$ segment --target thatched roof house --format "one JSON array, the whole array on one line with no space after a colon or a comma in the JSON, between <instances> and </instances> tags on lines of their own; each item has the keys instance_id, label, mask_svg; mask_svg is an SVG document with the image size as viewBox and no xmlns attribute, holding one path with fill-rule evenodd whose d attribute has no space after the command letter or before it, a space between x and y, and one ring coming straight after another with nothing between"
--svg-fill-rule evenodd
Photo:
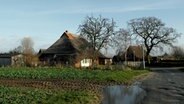
<instances>
[{"instance_id":1,"label":"thatched roof house","mask_svg":"<svg viewBox=\"0 0 184 104\"><path fill-rule=\"evenodd\" d=\"M143 50L142 46L138 45L139 46L129 46L129 48L127 50L127 60L132 60L139 61L143 59Z\"/></svg>"},{"instance_id":2,"label":"thatched roof house","mask_svg":"<svg viewBox=\"0 0 184 104\"><path fill-rule=\"evenodd\" d=\"M77 67L79 67L83 66L82 63L82 62L86 64L87 67L91 65L92 63L91 59L91 55L93 51L91 50L90 45L85 39L79 36L73 34L67 31L65 31L59 39L52 45L47 49L45 50L41 49L39 52L39 58L42 62L47 63L51 65L59 64L66 65L73 65ZM98 57L101 58L105 59L106 57L100 53L99 52Z\"/></svg>"},{"instance_id":3,"label":"thatched roof house","mask_svg":"<svg viewBox=\"0 0 184 104\"><path fill-rule=\"evenodd\" d=\"M129 46L127 50L122 53L118 54L119 55L114 56L113 61L117 62L119 61L123 62L121 61L125 61L125 59L128 61L139 61L143 60L143 50L142 46L138 45L136 46ZM144 57L147 56L145 55L146 51L144 49Z\"/></svg>"}]
</instances>

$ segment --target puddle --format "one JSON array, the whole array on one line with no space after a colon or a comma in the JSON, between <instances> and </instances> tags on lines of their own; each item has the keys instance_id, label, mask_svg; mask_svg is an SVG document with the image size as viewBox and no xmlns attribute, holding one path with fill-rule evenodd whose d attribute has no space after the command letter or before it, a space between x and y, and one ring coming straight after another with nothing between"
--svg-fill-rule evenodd
<instances>
[{"instance_id":1,"label":"puddle","mask_svg":"<svg viewBox=\"0 0 184 104\"><path fill-rule=\"evenodd\" d=\"M146 92L141 88L137 85L127 86L115 85L117 86L108 86L103 89L103 98L104 96L102 103L103 104L141 104L141 102L146 95Z\"/></svg>"}]
</instances>

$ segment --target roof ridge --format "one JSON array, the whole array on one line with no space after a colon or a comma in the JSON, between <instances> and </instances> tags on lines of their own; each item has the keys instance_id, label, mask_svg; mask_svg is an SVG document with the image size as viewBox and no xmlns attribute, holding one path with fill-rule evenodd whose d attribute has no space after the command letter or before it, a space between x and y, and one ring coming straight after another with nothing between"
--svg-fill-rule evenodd
<instances>
[{"instance_id":1,"label":"roof ridge","mask_svg":"<svg viewBox=\"0 0 184 104\"><path fill-rule=\"evenodd\" d=\"M68 38L69 39L75 39L79 37L79 36L76 35L70 32L67 31L67 29L64 33Z\"/></svg>"}]
</instances>

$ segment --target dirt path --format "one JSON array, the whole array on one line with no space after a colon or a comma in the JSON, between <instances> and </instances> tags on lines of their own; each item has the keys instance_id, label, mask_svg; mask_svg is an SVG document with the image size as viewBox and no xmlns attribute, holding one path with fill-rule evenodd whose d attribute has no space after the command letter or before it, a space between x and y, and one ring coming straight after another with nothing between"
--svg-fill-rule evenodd
<instances>
[{"instance_id":1,"label":"dirt path","mask_svg":"<svg viewBox=\"0 0 184 104\"><path fill-rule=\"evenodd\" d=\"M184 104L184 72L179 71L177 68L152 68L154 75L151 77L142 81L142 88L146 90L147 94L147 95L144 99L142 103L143 104Z\"/></svg>"}]
</instances>

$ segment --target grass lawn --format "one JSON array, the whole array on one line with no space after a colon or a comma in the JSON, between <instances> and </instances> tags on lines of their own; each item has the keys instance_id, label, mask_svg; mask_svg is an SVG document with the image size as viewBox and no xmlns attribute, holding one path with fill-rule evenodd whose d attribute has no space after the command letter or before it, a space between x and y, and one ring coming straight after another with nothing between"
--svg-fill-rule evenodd
<instances>
[{"instance_id":1,"label":"grass lawn","mask_svg":"<svg viewBox=\"0 0 184 104\"><path fill-rule=\"evenodd\" d=\"M3 104L98 104L100 100L97 96L97 95L91 92L87 91L60 91L41 89L24 88L18 87L6 87L0 86L0 103Z\"/></svg>"},{"instance_id":2,"label":"grass lawn","mask_svg":"<svg viewBox=\"0 0 184 104\"><path fill-rule=\"evenodd\" d=\"M8 68L0 68L0 78L11 78L36 79L56 79L81 80L91 80L99 82L118 82L125 83L129 81L135 77L142 74L149 72L148 70L110 70L96 70L84 69L82 70L70 68L49 68L14 68L10 67Z\"/></svg>"}]
</instances>

